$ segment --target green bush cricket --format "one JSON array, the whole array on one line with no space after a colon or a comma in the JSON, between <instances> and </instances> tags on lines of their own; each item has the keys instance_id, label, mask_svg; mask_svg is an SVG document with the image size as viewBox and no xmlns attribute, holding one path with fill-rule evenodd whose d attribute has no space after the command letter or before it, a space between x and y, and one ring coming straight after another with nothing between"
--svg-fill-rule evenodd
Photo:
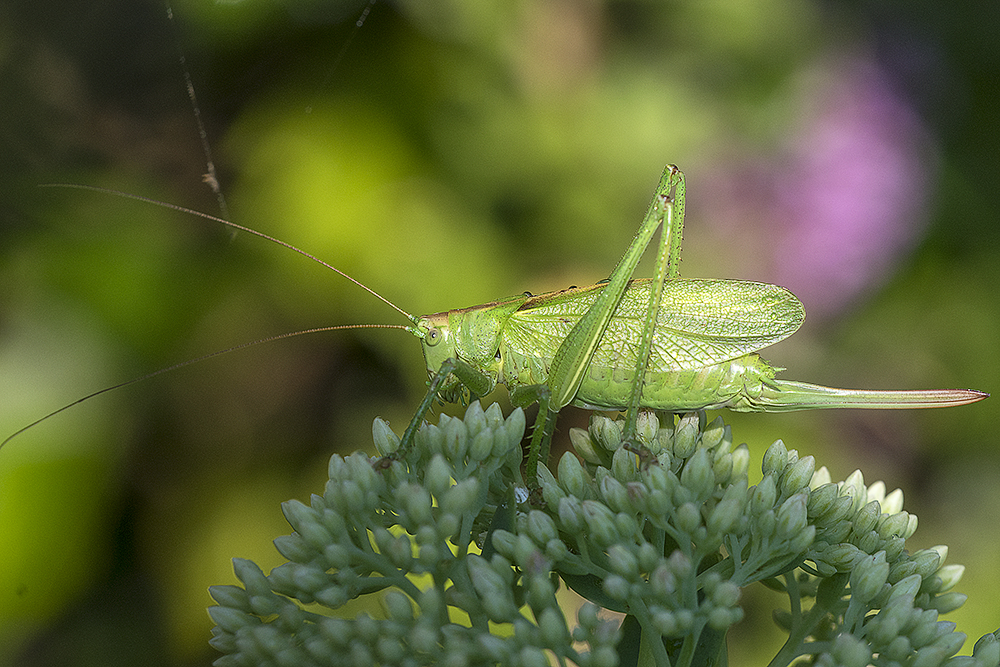
<instances>
[{"instance_id":1,"label":"green bush cricket","mask_svg":"<svg viewBox=\"0 0 1000 667\"><path fill-rule=\"evenodd\" d=\"M970 390L845 390L774 378L777 370L755 353L797 331L804 318L803 306L793 294L776 285L736 280L680 279L678 267L684 216L685 182L682 172L670 164L665 168L639 232L606 282L534 296L522 295L479 306L434 314L414 320L432 380L429 391L401 440L401 450L407 447L436 394L455 401L462 384L474 395L486 395L500 382L509 387L514 404L540 403L527 463L527 480L534 480L538 461L546 461L557 413L568 404L591 410L626 410L625 442L634 440L639 409L681 412L725 407L737 411L775 412L819 408L918 408L956 406L981 400L989 394ZM663 227L653 279L632 279L632 275L656 229Z\"/></svg>"},{"instance_id":2,"label":"green bush cricket","mask_svg":"<svg viewBox=\"0 0 1000 667\"><path fill-rule=\"evenodd\" d=\"M388 304L409 319L412 326L367 324L324 327L275 336L206 355L90 394L39 419L8 437L0 447L23 431L72 406L100 394L202 360L257 343L313 332L355 328L400 328L420 338L430 380L428 390L403 435L394 458L403 458L435 397L450 402L488 394L499 384L506 385L516 406L540 403L527 461L527 480L535 480L538 461L546 461L557 414L567 404L594 410L625 410L624 441L634 441L638 414L642 409L681 412L725 407L737 411L775 412L819 408L919 408L956 406L982 400L989 394L972 390L846 390L774 378L777 370L755 353L797 331L805 316L800 300L780 286L743 280L680 279L678 267L684 216L685 178L674 165L666 166L640 229L609 278L596 284L535 295L527 293L477 306L414 317L350 276L297 247L229 221L192 210L124 193L113 193L194 214L270 240L325 265ZM656 231L662 228L653 279L635 279L631 276ZM67 186L103 191L85 186Z\"/></svg>"}]
</instances>

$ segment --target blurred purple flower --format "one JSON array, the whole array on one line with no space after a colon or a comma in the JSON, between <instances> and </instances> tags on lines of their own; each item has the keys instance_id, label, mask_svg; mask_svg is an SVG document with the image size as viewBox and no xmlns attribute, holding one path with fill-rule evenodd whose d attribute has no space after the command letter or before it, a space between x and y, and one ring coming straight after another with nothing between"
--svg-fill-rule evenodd
<instances>
[{"instance_id":1,"label":"blurred purple flower","mask_svg":"<svg viewBox=\"0 0 1000 667\"><path fill-rule=\"evenodd\" d=\"M926 225L926 203L934 165L926 134L916 115L872 62L851 59L819 82L820 89L813 92L803 125L792 137L784 176L776 181L775 219L784 223L772 238L774 245L773 281L788 287L804 301L810 314L825 316L834 314L860 295L887 280L896 262L917 242Z\"/></svg>"},{"instance_id":2,"label":"blurred purple flower","mask_svg":"<svg viewBox=\"0 0 1000 667\"><path fill-rule=\"evenodd\" d=\"M767 157L756 156L710 178L695 210L705 210L719 241L726 247L733 276L774 282L788 288L804 302L810 321L833 316L889 278L897 262L917 243L926 225L926 205L935 170L931 141L916 115L874 63L858 58L822 63L806 74L789 105L800 122L789 129L786 144Z\"/></svg>"}]
</instances>

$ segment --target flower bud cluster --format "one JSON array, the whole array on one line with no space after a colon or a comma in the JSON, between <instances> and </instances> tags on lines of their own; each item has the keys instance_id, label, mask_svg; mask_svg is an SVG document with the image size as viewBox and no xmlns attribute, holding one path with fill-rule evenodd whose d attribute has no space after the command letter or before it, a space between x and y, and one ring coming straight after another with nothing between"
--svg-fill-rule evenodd
<instances>
[{"instance_id":1,"label":"flower bud cluster","mask_svg":"<svg viewBox=\"0 0 1000 667\"><path fill-rule=\"evenodd\" d=\"M446 664L512 663L547 665L544 647L578 659L568 627L555 599L556 581L547 560L533 555L519 572L499 554L489 560L476 555L477 526L487 526L520 480L521 442L525 425L523 412L517 409L505 420L496 404L484 412L477 402L470 406L464 419L442 417L438 425L421 428L408 455L386 467L360 453L331 457L325 494L313 496L309 505L291 500L282 506L294 533L275 539L276 548L289 560L266 575L250 561L236 559L233 565L243 586L214 586L210 591L219 605L209 609L216 624L212 644L225 654L216 665L293 664L297 665ZM339 619L336 613L345 603L372 593L372 612ZM382 453L392 452L398 441L381 421L375 421L374 437ZM490 620L513 627L506 638L482 631ZM450 622L448 607L461 608L473 621L471 625ZM594 636L597 645L613 651L614 633L605 629ZM307 605L320 605L334 611L321 615L307 609ZM433 583L418 586L413 575L428 575ZM526 600L535 616L525 616L519 609Z\"/></svg>"},{"instance_id":2,"label":"flower bud cluster","mask_svg":"<svg viewBox=\"0 0 1000 667\"><path fill-rule=\"evenodd\" d=\"M908 553L904 542L916 529L916 517L902 510L902 492L887 493L881 482L866 487L860 471L835 484L826 470L777 441L764 453L761 482L748 487L749 449L734 446L730 429L720 418L708 424L703 412L680 416L640 413L634 440L623 443L624 422L594 416L588 431L570 431L576 454L566 452L552 469L539 464L536 493L524 493L520 470L524 415L518 410L505 420L495 404L485 411L473 402L463 420L442 416L437 425L422 427L409 451L393 457L400 441L380 419L372 429L381 460L359 454L331 458L327 488L307 505L289 500L282 509L295 532L274 541L288 561L266 575L250 561L233 561L241 586L213 586L214 645L225 654L217 665L295 664L300 665L550 664L551 658L587 667L618 665L621 642L651 633L667 640L646 642L657 664L673 663L692 640L723 636L742 616L741 588L759 579L793 596L795 611L775 614L780 626L799 628L800 644L782 649L822 665L889 664L995 666L1000 656L1000 638L987 634L970 657L952 658L965 637L937 616L960 606L965 597L950 590L962 576L961 566L945 565L945 546ZM576 624L569 623L556 595L564 583L590 602L579 610ZM344 614L343 605L372 593L370 613ZM600 618L598 607L627 614L625 623ZM454 609L463 612L461 624L452 620ZM798 599L815 597L811 610ZM808 617L812 632L800 632ZM328 608L317 614L309 605Z\"/></svg>"}]
</instances>

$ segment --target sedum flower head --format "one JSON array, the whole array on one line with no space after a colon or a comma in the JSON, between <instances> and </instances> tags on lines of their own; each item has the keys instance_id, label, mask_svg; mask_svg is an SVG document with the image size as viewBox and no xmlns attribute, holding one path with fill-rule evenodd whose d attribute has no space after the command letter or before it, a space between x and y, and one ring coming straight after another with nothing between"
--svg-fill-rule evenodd
<instances>
[{"instance_id":1,"label":"sedum flower head","mask_svg":"<svg viewBox=\"0 0 1000 667\"><path fill-rule=\"evenodd\" d=\"M942 546L910 553L904 544L916 528L916 518L902 509L902 492L887 493L881 482L866 486L860 472L834 483L826 469L777 441L764 453L762 481L748 486L748 446L734 446L730 428L719 418L709 424L703 415L640 414L635 443L623 443L623 422L595 416L588 430L571 430L573 447L525 486L520 471L524 416L518 409L505 420L495 404L485 411L474 402L463 419L446 418L420 429L412 449L397 459L371 459L363 454L331 457L327 487L307 505L291 500L282 507L294 532L274 541L287 562L266 575L250 561L233 561L241 586L213 586L214 646L223 653L216 665L524 665L573 664L589 667L690 663L724 664L726 631L744 616L740 604L742 588L759 581L790 596L789 610L775 613L778 624L795 631L771 664L788 664L804 656L822 665L915 664L996 665L1000 642L993 634L980 639L972 656L953 658L965 637L938 616L961 605L965 597L951 590L962 576L961 566L943 565L948 550ZM377 419L372 434L381 455L396 451L399 441L384 422ZM566 609L565 588L588 601L575 612Z\"/></svg>"}]
</instances>

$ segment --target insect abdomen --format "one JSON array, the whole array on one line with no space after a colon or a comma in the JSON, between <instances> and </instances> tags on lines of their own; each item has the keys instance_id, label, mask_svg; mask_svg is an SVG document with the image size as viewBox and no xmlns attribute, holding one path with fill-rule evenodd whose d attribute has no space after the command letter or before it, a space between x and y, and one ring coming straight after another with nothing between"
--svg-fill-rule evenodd
<instances>
[{"instance_id":1,"label":"insect abdomen","mask_svg":"<svg viewBox=\"0 0 1000 667\"><path fill-rule=\"evenodd\" d=\"M729 361L693 369L674 371L648 371L645 376L640 406L649 409L676 411L723 408L739 411L756 411L755 400L762 391L764 383L774 378L774 369L756 354L749 354ZM573 404L590 409L618 410L627 408L633 371L595 367L592 366L584 380Z\"/></svg>"}]
</instances>

